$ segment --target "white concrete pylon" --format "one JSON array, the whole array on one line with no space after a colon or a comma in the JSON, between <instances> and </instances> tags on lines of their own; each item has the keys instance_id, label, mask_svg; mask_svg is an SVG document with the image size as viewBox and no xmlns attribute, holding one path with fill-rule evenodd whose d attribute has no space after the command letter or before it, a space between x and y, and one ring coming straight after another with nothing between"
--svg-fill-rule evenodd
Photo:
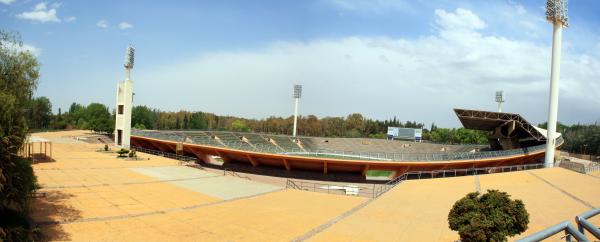
<instances>
[{"instance_id":1,"label":"white concrete pylon","mask_svg":"<svg viewBox=\"0 0 600 242\"><path fill-rule=\"evenodd\" d=\"M126 52L124 68L125 66L126 76L124 81L118 83L117 87L116 104L115 131L114 129L115 145L119 147L129 149L130 147L131 124L133 99L133 82L130 78L131 70L134 64L134 54L135 50L132 45L129 45Z\"/></svg>"},{"instance_id":2,"label":"white concrete pylon","mask_svg":"<svg viewBox=\"0 0 600 242\"><path fill-rule=\"evenodd\" d=\"M559 83L560 71L561 46L562 38L562 25L554 22L553 27L553 42L552 49L551 72L550 94L549 101L547 132L547 136L545 160L545 167L554 167L554 162L556 139L557 116L558 110Z\"/></svg>"},{"instance_id":3,"label":"white concrete pylon","mask_svg":"<svg viewBox=\"0 0 600 242\"><path fill-rule=\"evenodd\" d=\"M293 137L296 137L297 133L297 122L298 110L299 98L295 98L294 120L293 129Z\"/></svg>"}]
</instances>

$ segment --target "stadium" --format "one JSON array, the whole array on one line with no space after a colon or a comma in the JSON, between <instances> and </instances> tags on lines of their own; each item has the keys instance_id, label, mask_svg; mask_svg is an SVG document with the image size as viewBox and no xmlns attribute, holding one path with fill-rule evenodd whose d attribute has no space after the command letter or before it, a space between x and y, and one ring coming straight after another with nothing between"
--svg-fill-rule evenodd
<instances>
[{"instance_id":1,"label":"stadium","mask_svg":"<svg viewBox=\"0 0 600 242\"><path fill-rule=\"evenodd\" d=\"M353 135L347 131L347 137L314 137L332 135L325 132L310 136L297 132L298 107L302 86L294 85L295 108L292 131L290 119L282 119L281 133L241 132L230 130L250 130L219 126L213 130L179 125L179 116L173 117L176 128L158 125L148 128L132 121L134 114L134 83L131 79L135 49L131 44L127 49L124 66L126 78L117 84L114 113L97 102L84 107L73 102L68 113L55 116L55 122L64 122L62 128L28 131L25 113L34 109L13 105L15 98L1 91L0 100L13 100L2 107L10 110L0 118L8 124L7 132L1 133L3 158L11 162L1 162L0 241L118 241L469 241L600 241L600 163L571 156L564 147L570 145L570 133L557 128L561 30L567 26L566 0L547 0L546 16L553 26L552 64L547 129L538 127L526 119L536 120L531 112L514 113L502 111L502 91L497 92L498 112L456 108L452 110L464 129L478 131L478 143L488 141L486 145L435 143L420 136L423 129L404 128L400 136L400 127L385 127L389 122L382 122L376 133ZM8 80L36 79L38 65L27 64L26 68L14 68L9 71L19 74ZM16 90L21 100L29 102L36 83L27 81L27 88L5 86L8 91ZM438 9L434 13L455 22L456 14L467 14L470 20L479 20L472 12L459 8L455 14ZM46 2L34 6L35 11L47 11ZM12 61L16 63L27 59L29 55L19 54ZM118 28L125 30L134 26L123 21ZM189 104L184 100L174 100L178 108ZM106 29L109 23L102 19L96 26ZM484 28L485 22L475 21L474 29ZM462 25L457 32L459 36L469 33ZM61 3L51 5L52 17ZM453 225L454 220L461 220L460 229ZM161 116L160 110L152 110L152 115ZM390 62L382 54L378 61ZM74 16L63 21L75 21ZM35 16L40 13L16 16ZM346 53L345 60L353 59Z\"/></svg>"},{"instance_id":2,"label":"stadium","mask_svg":"<svg viewBox=\"0 0 600 242\"><path fill-rule=\"evenodd\" d=\"M215 157L219 157L226 164L239 163L254 167L262 166L279 168L283 171L303 170L320 172L324 174L353 173L365 177L370 170L380 170L393 172L395 178L407 174L414 175L424 173L446 175L466 175L474 169L485 172L493 171L497 168L531 164L539 164L543 161L546 137L546 131L530 124L518 114L455 109L455 113L465 128L492 132L489 146L473 145L453 145L374 139L306 137L299 137L253 133L218 131L183 131L179 132L163 131L134 130L131 137L132 148L146 151L150 150L192 157L204 164L215 164ZM562 145L562 139L559 135L558 146Z\"/></svg>"}]
</instances>

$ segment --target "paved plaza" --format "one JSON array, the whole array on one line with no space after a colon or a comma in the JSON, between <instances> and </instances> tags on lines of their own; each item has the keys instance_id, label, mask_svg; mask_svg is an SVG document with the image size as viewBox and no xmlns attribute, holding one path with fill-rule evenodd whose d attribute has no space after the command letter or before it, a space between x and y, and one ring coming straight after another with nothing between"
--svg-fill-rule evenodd
<instances>
[{"instance_id":1,"label":"paved plaza","mask_svg":"<svg viewBox=\"0 0 600 242\"><path fill-rule=\"evenodd\" d=\"M294 239L321 241L457 241L458 234L448 228L447 215L454 202L470 192L497 189L508 192L512 197L523 200L530 215L529 230L519 237L533 233L564 220L572 220L575 215L600 205L600 177L597 173L586 175L559 168L532 170L486 175L405 181L375 200L364 198L294 190L241 177L224 176L223 172L182 166L179 161L141 153L142 160L117 159L115 154L99 151L104 145L80 142L76 138L87 134L83 131L40 133L36 135L53 141L53 161L33 164L41 188L33 203L33 219L41 226L47 240L98 241L289 241ZM591 221L600 224L597 217Z\"/></svg>"}]
</instances>

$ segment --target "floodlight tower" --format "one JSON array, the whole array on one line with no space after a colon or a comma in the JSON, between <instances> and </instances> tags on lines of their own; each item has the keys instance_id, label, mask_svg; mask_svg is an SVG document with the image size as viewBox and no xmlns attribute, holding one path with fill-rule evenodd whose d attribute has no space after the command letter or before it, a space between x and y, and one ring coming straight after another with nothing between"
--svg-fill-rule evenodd
<instances>
[{"instance_id":1,"label":"floodlight tower","mask_svg":"<svg viewBox=\"0 0 600 242\"><path fill-rule=\"evenodd\" d=\"M295 100L294 118L293 133L293 137L296 137L297 133L297 124L298 108L299 100L301 96L302 92L302 85L294 85L294 92L293 97Z\"/></svg>"},{"instance_id":2,"label":"floodlight tower","mask_svg":"<svg viewBox=\"0 0 600 242\"><path fill-rule=\"evenodd\" d=\"M505 102L504 96L503 95L503 91L496 91L496 95L495 100L498 104L498 112L502 112L502 103Z\"/></svg>"},{"instance_id":3,"label":"floodlight tower","mask_svg":"<svg viewBox=\"0 0 600 242\"><path fill-rule=\"evenodd\" d=\"M555 150L558 104L559 84L561 51L562 31L563 27L568 27L567 6L567 0L547 0L546 9L546 16L548 21L553 24L553 40L551 66L551 77L550 90L549 105L547 129L547 137L545 160L545 167L553 167L554 163L554 156Z\"/></svg>"},{"instance_id":4,"label":"floodlight tower","mask_svg":"<svg viewBox=\"0 0 600 242\"><path fill-rule=\"evenodd\" d=\"M115 145L122 148L130 148L131 123L133 95L133 81L129 78L134 64L134 56L135 48L131 45L129 45L126 52L124 67L125 67L126 76L125 80L118 83L117 88L117 95L116 99L117 111L115 123Z\"/></svg>"}]
</instances>

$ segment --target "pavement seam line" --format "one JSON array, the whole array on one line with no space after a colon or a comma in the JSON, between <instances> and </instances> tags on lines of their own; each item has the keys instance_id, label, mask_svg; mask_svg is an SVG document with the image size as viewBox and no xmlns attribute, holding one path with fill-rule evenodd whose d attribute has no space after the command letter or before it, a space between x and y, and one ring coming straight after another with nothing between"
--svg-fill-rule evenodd
<instances>
[{"instance_id":1,"label":"pavement seam line","mask_svg":"<svg viewBox=\"0 0 600 242\"><path fill-rule=\"evenodd\" d=\"M154 165L151 165L147 166L131 166L111 167L85 167L65 168L67 169L61 168L37 168L33 170L36 171L58 171L87 170L99 170L120 169L141 168L153 168L174 167L182 167L179 165L167 165L169 166L160 165L152 166Z\"/></svg>"},{"instance_id":2,"label":"pavement seam line","mask_svg":"<svg viewBox=\"0 0 600 242\"><path fill-rule=\"evenodd\" d=\"M595 207L587 202L568 192L558 187L549 181L545 179L540 176L529 171L526 172L528 173L542 181L548 185L552 187L571 198L584 205L591 209L594 209Z\"/></svg>"},{"instance_id":3,"label":"pavement seam line","mask_svg":"<svg viewBox=\"0 0 600 242\"><path fill-rule=\"evenodd\" d=\"M387 192L377 197L369 199L337 216L330 220L318 226L299 236L290 241L297 242L304 241L311 238L317 234L322 232L335 224L340 221L348 217L377 199L378 199ZM396 186L401 184L399 182ZM390 189L391 190L394 188Z\"/></svg>"},{"instance_id":4,"label":"pavement seam line","mask_svg":"<svg viewBox=\"0 0 600 242\"><path fill-rule=\"evenodd\" d=\"M146 212L142 213L111 216L102 217L86 218L69 220L57 221L44 221L36 222L37 224L42 226L46 225L65 224L80 223L98 221L108 221L124 219L142 217L159 214L164 214L178 211L182 211L194 209L204 207L222 204L239 200L248 199L272 193L284 190L286 189L278 189L276 190L270 191L236 198L205 203L182 207L173 208L162 210Z\"/></svg>"},{"instance_id":5,"label":"pavement seam line","mask_svg":"<svg viewBox=\"0 0 600 242\"><path fill-rule=\"evenodd\" d=\"M96 187L103 186L111 186L128 185L149 184L157 183L174 182L179 181L196 180L200 179L209 178L222 177L219 175L215 175L213 176L200 177L188 178L175 179L161 180L152 181L136 182L131 182L119 183L111 184L105 183L99 184L83 185L61 186L42 187L40 190L48 189L49 190L55 189L72 188Z\"/></svg>"}]
</instances>

